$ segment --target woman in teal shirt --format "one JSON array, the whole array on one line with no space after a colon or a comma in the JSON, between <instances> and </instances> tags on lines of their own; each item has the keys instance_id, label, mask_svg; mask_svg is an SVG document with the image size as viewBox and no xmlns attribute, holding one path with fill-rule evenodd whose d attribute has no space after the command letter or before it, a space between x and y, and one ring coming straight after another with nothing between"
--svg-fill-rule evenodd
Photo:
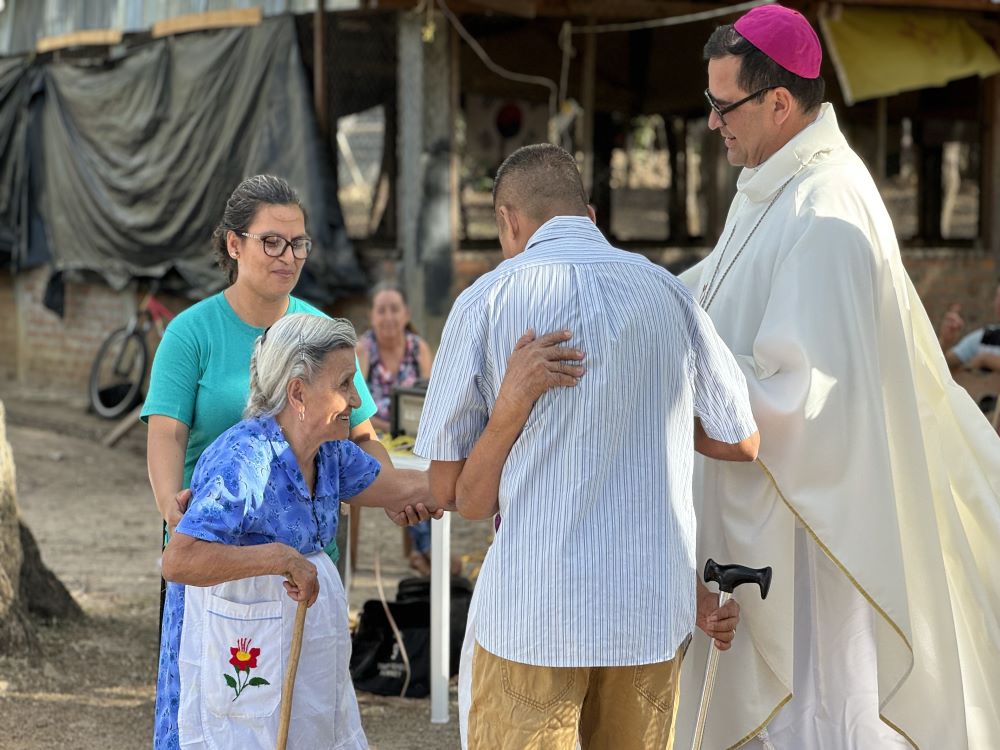
<instances>
[{"instance_id":1,"label":"woman in teal shirt","mask_svg":"<svg viewBox=\"0 0 1000 750\"><path fill-rule=\"evenodd\" d=\"M305 225L305 216L299 197L284 179L260 174L243 181L229 197L222 221L213 233L213 250L230 283L225 290L190 307L171 321L156 352L142 416L148 423L147 462L151 485L159 511L171 529L180 520L193 468L204 449L226 430L239 422L249 394L249 363L254 341L283 315L302 312L323 316L322 312L291 295L312 246ZM351 440L391 471L391 463L368 420L377 410L362 376L354 380L362 402L351 414ZM405 514L390 517L400 525L430 517L423 504L428 498L426 476L421 472L409 472L410 506Z\"/></svg>"}]
</instances>

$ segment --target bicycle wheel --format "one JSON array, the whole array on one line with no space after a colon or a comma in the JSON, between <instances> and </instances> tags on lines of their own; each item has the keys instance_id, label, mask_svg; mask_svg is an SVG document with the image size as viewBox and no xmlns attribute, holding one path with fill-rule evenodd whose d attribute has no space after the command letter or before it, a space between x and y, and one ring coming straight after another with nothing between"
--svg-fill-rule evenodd
<instances>
[{"instance_id":1,"label":"bicycle wheel","mask_svg":"<svg viewBox=\"0 0 1000 750\"><path fill-rule=\"evenodd\" d=\"M148 359L148 350L144 336L138 331L121 328L110 334L100 347L93 363L89 384L89 399L93 411L101 417L111 419L121 416L138 404L142 397L141 390L145 376Z\"/></svg>"}]
</instances>

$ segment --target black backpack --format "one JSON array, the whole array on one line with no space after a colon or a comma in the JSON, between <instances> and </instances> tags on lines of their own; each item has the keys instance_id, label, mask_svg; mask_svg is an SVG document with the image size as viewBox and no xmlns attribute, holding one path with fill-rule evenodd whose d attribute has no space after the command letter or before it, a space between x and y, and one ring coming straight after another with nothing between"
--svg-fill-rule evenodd
<instances>
[{"instance_id":1,"label":"black backpack","mask_svg":"<svg viewBox=\"0 0 1000 750\"><path fill-rule=\"evenodd\" d=\"M408 578L400 581L395 602L388 602L388 608L400 632L409 662L409 675L399 646L380 600L369 600L364 604L357 629L352 638L351 675L356 689L377 694L421 698L429 695L430 629L430 581L426 578ZM465 578L453 577L451 582L450 675L457 675L473 585Z\"/></svg>"}]
</instances>

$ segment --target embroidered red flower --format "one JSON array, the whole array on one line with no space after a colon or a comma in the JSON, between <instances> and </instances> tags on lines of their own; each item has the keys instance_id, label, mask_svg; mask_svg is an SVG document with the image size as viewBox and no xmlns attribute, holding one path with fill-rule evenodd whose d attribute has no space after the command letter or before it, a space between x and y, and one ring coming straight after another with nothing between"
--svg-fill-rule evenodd
<instances>
[{"instance_id":1,"label":"embroidered red flower","mask_svg":"<svg viewBox=\"0 0 1000 750\"><path fill-rule=\"evenodd\" d=\"M240 638L237 642L237 647L230 647L231 655L230 664L235 667L237 671L247 671L257 667L257 658L260 654L260 648L250 648L251 639L245 638Z\"/></svg>"},{"instance_id":2,"label":"embroidered red flower","mask_svg":"<svg viewBox=\"0 0 1000 750\"><path fill-rule=\"evenodd\" d=\"M257 660L261 652L261 648L251 648L251 638L238 638L236 647L230 647L231 655L229 662L233 667L236 675L235 680L232 675L224 674L223 676L227 684L235 693L233 700L235 702L246 687L262 687L270 684L266 679L259 677L250 677L250 669L257 669ZM241 677L241 672L245 673Z\"/></svg>"}]
</instances>

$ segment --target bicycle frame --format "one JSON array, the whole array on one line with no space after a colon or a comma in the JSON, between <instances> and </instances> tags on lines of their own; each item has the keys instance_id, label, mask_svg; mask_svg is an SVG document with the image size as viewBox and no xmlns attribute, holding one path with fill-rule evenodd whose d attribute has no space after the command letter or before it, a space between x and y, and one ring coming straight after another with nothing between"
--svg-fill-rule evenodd
<instances>
[{"instance_id":1,"label":"bicycle frame","mask_svg":"<svg viewBox=\"0 0 1000 750\"><path fill-rule=\"evenodd\" d=\"M126 327L126 342L130 335L138 331L143 336L147 335L151 327L155 328L159 337L162 338L167 323L175 317L173 313L155 297L155 287L149 290L143 297L136 311L131 317ZM115 359L113 370L116 374L122 376L128 373L122 369L122 362L126 352L124 345L119 351Z\"/></svg>"},{"instance_id":2,"label":"bicycle frame","mask_svg":"<svg viewBox=\"0 0 1000 750\"><path fill-rule=\"evenodd\" d=\"M136 311L130 319L126 327L129 334L137 330L147 333L151 326L155 327L159 336L163 335L166 324L175 317L173 313L155 297L155 292L151 290L145 294Z\"/></svg>"},{"instance_id":3,"label":"bicycle frame","mask_svg":"<svg viewBox=\"0 0 1000 750\"><path fill-rule=\"evenodd\" d=\"M174 314L155 297L151 290L146 296L143 303L140 307L147 312L160 337L162 337L166 325L174 318Z\"/></svg>"}]
</instances>

